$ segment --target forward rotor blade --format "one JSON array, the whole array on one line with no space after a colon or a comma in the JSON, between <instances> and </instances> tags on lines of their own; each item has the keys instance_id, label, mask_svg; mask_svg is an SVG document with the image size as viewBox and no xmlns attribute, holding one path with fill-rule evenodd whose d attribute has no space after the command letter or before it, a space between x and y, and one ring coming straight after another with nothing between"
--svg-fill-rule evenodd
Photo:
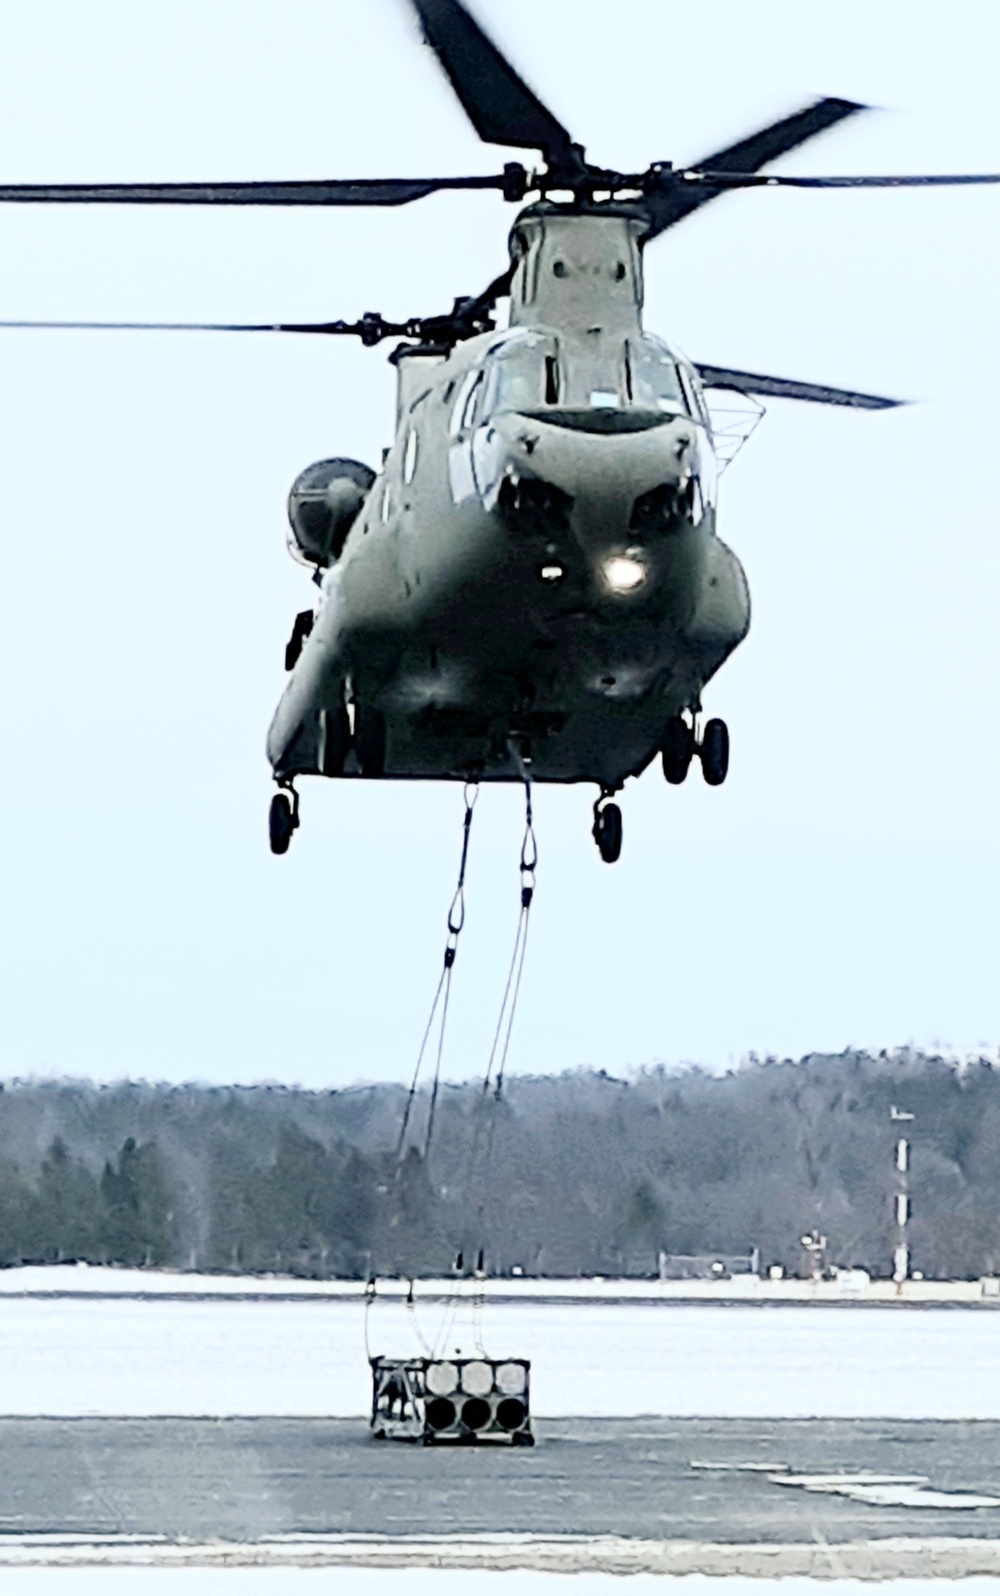
<instances>
[{"instance_id":1,"label":"forward rotor blade","mask_svg":"<svg viewBox=\"0 0 1000 1596\"><path fill-rule=\"evenodd\" d=\"M433 49L457 96L480 138L487 143L542 151L549 166L558 169L579 164L570 134L529 88L459 0L412 0L427 44Z\"/></svg>"},{"instance_id":2,"label":"forward rotor blade","mask_svg":"<svg viewBox=\"0 0 1000 1596\"><path fill-rule=\"evenodd\" d=\"M683 173L684 181L696 184L704 183L715 190L756 187L790 187L806 189L836 189L962 186L1000 183L1000 174L865 175L805 177L762 174L743 176L714 171L697 171Z\"/></svg>"},{"instance_id":3,"label":"forward rotor blade","mask_svg":"<svg viewBox=\"0 0 1000 1596\"><path fill-rule=\"evenodd\" d=\"M29 184L0 185L0 202L288 206L401 206L446 189L503 189L509 178L500 175L427 179L313 180L282 182L253 181L226 183L198 183Z\"/></svg>"},{"instance_id":4,"label":"forward rotor blade","mask_svg":"<svg viewBox=\"0 0 1000 1596\"><path fill-rule=\"evenodd\" d=\"M703 384L706 388L727 389L756 396L780 398L869 410L883 410L900 406L904 401L822 385L700 364L696 366Z\"/></svg>"},{"instance_id":5,"label":"forward rotor blade","mask_svg":"<svg viewBox=\"0 0 1000 1596\"><path fill-rule=\"evenodd\" d=\"M836 98L824 98L697 163L690 169L693 179L684 172L681 183L666 181L660 192L653 188L647 195L647 206L651 220L647 243L729 187L739 184L721 180L735 174L755 174L766 164L866 108L858 103ZM666 172L663 177L668 180L673 174Z\"/></svg>"},{"instance_id":6,"label":"forward rotor blade","mask_svg":"<svg viewBox=\"0 0 1000 1596\"><path fill-rule=\"evenodd\" d=\"M356 322L237 324L172 322L0 320L0 329L14 330L150 331L321 334L365 337L367 329L365 322ZM387 324L378 318L369 325L379 336L408 336L408 324Z\"/></svg>"}]
</instances>

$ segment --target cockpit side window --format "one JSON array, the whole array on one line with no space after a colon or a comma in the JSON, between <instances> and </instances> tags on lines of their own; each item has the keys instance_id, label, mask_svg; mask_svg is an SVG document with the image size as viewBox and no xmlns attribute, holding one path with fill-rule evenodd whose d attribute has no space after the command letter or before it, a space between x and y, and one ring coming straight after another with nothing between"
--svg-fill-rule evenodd
<instances>
[{"instance_id":1,"label":"cockpit side window","mask_svg":"<svg viewBox=\"0 0 1000 1596\"><path fill-rule=\"evenodd\" d=\"M475 426L484 388L484 373L481 369L477 374L475 380L466 397L462 417L461 426L463 431L470 431Z\"/></svg>"},{"instance_id":2,"label":"cockpit side window","mask_svg":"<svg viewBox=\"0 0 1000 1596\"><path fill-rule=\"evenodd\" d=\"M699 383L693 372L688 369L681 363L678 370L690 414L710 431L710 420Z\"/></svg>"},{"instance_id":3,"label":"cockpit side window","mask_svg":"<svg viewBox=\"0 0 1000 1596\"><path fill-rule=\"evenodd\" d=\"M483 383L484 371L480 366L467 373L461 384L453 407L449 429L452 436L456 437L469 428L474 418Z\"/></svg>"}]
</instances>

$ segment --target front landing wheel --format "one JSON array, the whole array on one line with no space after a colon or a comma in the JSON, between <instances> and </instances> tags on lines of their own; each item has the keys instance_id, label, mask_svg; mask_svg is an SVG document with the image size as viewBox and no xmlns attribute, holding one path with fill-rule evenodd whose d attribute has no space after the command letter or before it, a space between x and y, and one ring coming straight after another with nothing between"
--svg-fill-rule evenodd
<instances>
[{"instance_id":1,"label":"front landing wheel","mask_svg":"<svg viewBox=\"0 0 1000 1596\"><path fill-rule=\"evenodd\" d=\"M595 813L593 835L603 861L610 864L616 862L620 858L623 836L623 826L621 810L617 804L610 802L599 807L595 806Z\"/></svg>"},{"instance_id":2,"label":"front landing wheel","mask_svg":"<svg viewBox=\"0 0 1000 1596\"><path fill-rule=\"evenodd\" d=\"M299 823L296 806L287 792L281 790L272 797L269 813L269 833L271 854L280 855L287 853L292 836Z\"/></svg>"}]
</instances>

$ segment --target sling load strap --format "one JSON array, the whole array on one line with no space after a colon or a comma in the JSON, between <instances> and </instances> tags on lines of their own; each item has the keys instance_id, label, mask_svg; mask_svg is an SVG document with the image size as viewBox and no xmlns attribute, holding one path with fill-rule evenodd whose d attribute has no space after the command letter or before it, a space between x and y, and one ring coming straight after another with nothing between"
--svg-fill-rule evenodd
<instances>
[{"instance_id":1,"label":"sling load strap","mask_svg":"<svg viewBox=\"0 0 1000 1596\"><path fill-rule=\"evenodd\" d=\"M464 795L465 808L460 866L456 888L448 913L446 942L441 973L421 1043L414 1072L405 1107L397 1148L397 1160L402 1160L423 1061L440 1005L441 1011L438 1034L435 1071L424 1151L425 1161L430 1148L438 1091L450 995L451 979L459 940L465 921L465 881L473 814L478 794L478 784L470 782L466 784Z\"/></svg>"},{"instance_id":2,"label":"sling load strap","mask_svg":"<svg viewBox=\"0 0 1000 1596\"><path fill-rule=\"evenodd\" d=\"M525 825L520 858L520 910L513 953L484 1079L483 1092L487 1093L493 1080L495 1101L500 1100L524 965L531 908L533 903L538 863L538 847L533 825L532 791L530 778L525 774Z\"/></svg>"},{"instance_id":3,"label":"sling load strap","mask_svg":"<svg viewBox=\"0 0 1000 1596\"><path fill-rule=\"evenodd\" d=\"M369 1332L369 1319L370 1311L376 1295L376 1281L374 1276L370 1276L366 1284L365 1293L364 1324L364 1337L366 1360L371 1364L371 1352Z\"/></svg>"},{"instance_id":4,"label":"sling load strap","mask_svg":"<svg viewBox=\"0 0 1000 1596\"><path fill-rule=\"evenodd\" d=\"M504 1077L525 960L530 913L534 898L538 861L538 850L533 821L532 788L529 776L522 765L521 772L525 790L525 824L520 857L520 908L513 952L482 1088L482 1111L477 1115L474 1134L470 1141L466 1173L467 1182L474 1170L478 1176L479 1195L477 1217L481 1235L484 1225L499 1103L502 1097ZM478 1306L477 1349L481 1351L483 1309L485 1302L485 1289L483 1285ZM485 1280L485 1250L480 1246L476 1272L480 1280ZM492 1083L492 1101L486 1102Z\"/></svg>"}]
</instances>

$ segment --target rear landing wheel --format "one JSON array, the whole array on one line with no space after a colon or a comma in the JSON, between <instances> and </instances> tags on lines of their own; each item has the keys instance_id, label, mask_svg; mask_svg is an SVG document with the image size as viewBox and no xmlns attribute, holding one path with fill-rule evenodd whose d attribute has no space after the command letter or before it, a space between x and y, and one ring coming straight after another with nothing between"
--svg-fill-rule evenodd
<instances>
[{"instance_id":1,"label":"rear landing wheel","mask_svg":"<svg viewBox=\"0 0 1000 1596\"><path fill-rule=\"evenodd\" d=\"M730 749L728 729L725 722L720 719L711 719L705 727L699 752L701 760L704 779L709 786L719 786L723 784L728 773Z\"/></svg>"},{"instance_id":2,"label":"rear landing wheel","mask_svg":"<svg viewBox=\"0 0 1000 1596\"><path fill-rule=\"evenodd\" d=\"M323 711L323 721L320 764L322 774L327 777L339 777L343 775L345 760L350 747L351 731L346 707L341 704Z\"/></svg>"},{"instance_id":3,"label":"rear landing wheel","mask_svg":"<svg viewBox=\"0 0 1000 1596\"><path fill-rule=\"evenodd\" d=\"M355 718L354 744L361 775L370 778L379 778L385 773L387 731L384 717L376 711L357 708Z\"/></svg>"},{"instance_id":4,"label":"rear landing wheel","mask_svg":"<svg viewBox=\"0 0 1000 1596\"><path fill-rule=\"evenodd\" d=\"M287 792L281 790L272 797L269 814L269 835L271 852L276 855L284 855L288 850L292 836L299 823L296 804Z\"/></svg>"},{"instance_id":5,"label":"rear landing wheel","mask_svg":"<svg viewBox=\"0 0 1000 1596\"><path fill-rule=\"evenodd\" d=\"M695 738L693 729L680 715L669 718L665 729L662 746L662 760L664 776L669 784L681 785L686 778L695 752Z\"/></svg>"},{"instance_id":6,"label":"rear landing wheel","mask_svg":"<svg viewBox=\"0 0 1000 1596\"><path fill-rule=\"evenodd\" d=\"M595 807L593 835L603 861L610 864L615 862L619 859L622 847L623 829L622 815L619 806L612 802L603 803L600 799Z\"/></svg>"}]
</instances>

